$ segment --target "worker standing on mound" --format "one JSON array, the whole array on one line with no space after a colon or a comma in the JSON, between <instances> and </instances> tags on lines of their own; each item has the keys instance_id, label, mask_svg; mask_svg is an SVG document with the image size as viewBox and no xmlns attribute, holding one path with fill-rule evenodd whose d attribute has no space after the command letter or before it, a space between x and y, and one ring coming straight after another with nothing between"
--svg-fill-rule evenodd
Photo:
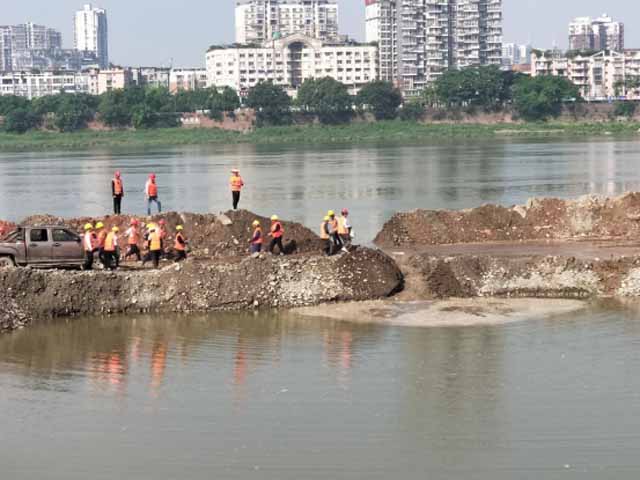
<instances>
[{"instance_id":1,"label":"worker standing on mound","mask_svg":"<svg viewBox=\"0 0 640 480\"><path fill-rule=\"evenodd\" d=\"M342 249L345 253L349 253L349 248L351 245L351 241L352 227L349 220L349 212L347 208L342 209L341 216L338 220L338 234L341 240L343 245Z\"/></svg>"},{"instance_id":2,"label":"worker standing on mound","mask_svg":"<svg viewBox=\"0 0 640 480\"><path fill-rule=\"evenodd\" d=\"M327 213L330 219L329 222L331 234L331 239L332 237L334 247L336 252L343 248L344 246L341 239L338 231L339 227L339 222L333 210L331 210Z\"/></svg>"},{"instance_id":3,"label":"worker standing on mound","mask_svg":"<svg viewBox=\"0 0 640 480\"><path fill-rule=\"evenodd\" d=\"M254 231L252 237L250 241L250 254L260 253L264 242L262 229L259 221L255 220L252 225L254 227Z\"/></svg>"},{"instance_id":4,"label":"worker standing on mound","mask_svg":"<svg viewBox=\"0 0 640 480\"><path fill-rule=\"evenodd\" d=\"M148 241L148 248L154 268L158 270L162 250L160 234L156 225L151 225L149 230Z\"/></svg>"},{"instance_id":5,"label":"worker standing on mound","mask_svg":"<svg viewBox=\"0 0 640 480\"><path fill-rule=\"evenodd\" d=\"M102 222L98 222L95 227L98 232L96 238L97 247L96 249L98 253L98 258L102 265L106 268L105 257L104 252L104 248L107 232L103 223Z\"/></svg>"},{"instance_id":6,"label":"worker standing on mound","mask_svg":"<svg viewBox=\"0 0 640 480\"><path fill-rule=\"evenodd\" d=\"M132 219L130 224L130 228L125 232L125 236L127 237L128 249L124 257L125 261L131 256L136 256L137 261L141 261L141 255L139 247L140 237L140 233L138 228L139 224L137 219Z\"/></svg>"},{"instance_id":7,"label":"worker standing on mound","mask_svg":"<svg viewBox=\"0 0 640 480\"><path fill-rule=\"evenodd\" d=\"M150 217L151 213L151 207L152 203L156 203L158 209L158 213L161 213L162 209L161 203L158 198L158 186L156 182L156 175L153 173L149 175L149 178L145 185L145 196L147 200L147 213Z\"/></svg>"},{"instance_id":8,"label":"worker standing on mound","mask_svg":"<svg viewBox=\"0 0 640 480\"><path fill-rule=\"evenodd\" d=\"M187 246L187 241L183 233L184 228L181 224L176 227L176 235L175 239L174 248L176 255L175 262L177 263L186 260L187 256L186 250Z\"/></svg>"},{"instance_id":9,"label":"worker standing on mound","mask_svg":"<svg viewBox=\"0 0 640 480\"><path fill-rule=\"evenodd\" d=\"M83 266L84 270L92 270L93 266L94 256L94 251L96 243L96 237L91 223L87 223L84 227L83 247L85 254L85 262Z\"/></svg>"},{"instance_id":10,"label":"worker standing on mound","mask_svg":"<svg viewBox=\"0 0 640 480\"><path fill-rule=\"evenodd\" d=\"M242 188L244 187L244 183L238 169L235 168L231 170L232 175L230 181L230 186L232 194L233 209L237 210L240 199L241 193Z\"/></svg>"},{"instance_id":11,"label":"worker standing on mound","mask_svg":"<svg viewBox=\"0 0 640 480\"><path fill-rule=\"evenodd\" d=\"M119 266L118 251L118 236L119 228L115 225L107 235L105 240L104 249L105 267L111 270L115 270Z\"/></svg>"},{"instance_id":12,"label":"worker standing on mound","mask_svg":"<svg viewBox=\"0 0 640 480\"><path fill-rule=\"evenodd\" d=\"M330 226L329 224L330 220L330 216L325 216L321 224L320 229L320 237L324 244L323 251L327 256L331 255L333 250L332 246Z\"/></svg>"},{"instance_id":13,"label":"worker standing on mound","mask_svg":"<svg viewBox=\"0 0 640 480\"><path fill-rule=\"evenodd\" d=\"M274 249L276 245L278 246L280 255L284 255L283 239L284 231L282 224L279 220L279 218L276 214L271 217L271 225L270 234L271 240L269 248L269 253L273 254Z\"/></svg>"},{"instance_id":14,"label":"worker standing on mound","mask_svg":"<svg viewBox=\"0 0 640 480\"><path fill-rule=\"evenodd\" d=\"M124 187L123 182L121 178L121 171L116 171L111 183L112 189L113 200L114 212L115 215L121 215L121 207L122 199L124 196Z\"/></svg>"}]
</instances>

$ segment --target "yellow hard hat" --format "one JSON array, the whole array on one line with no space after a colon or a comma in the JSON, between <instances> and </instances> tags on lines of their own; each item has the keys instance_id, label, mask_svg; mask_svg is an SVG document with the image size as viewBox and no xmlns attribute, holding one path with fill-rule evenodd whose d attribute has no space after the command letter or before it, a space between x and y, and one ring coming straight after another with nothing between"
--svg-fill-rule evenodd
<instances>
[{"instance_id":1,"label":"yellow hard hat","mask_svg":"<svg viewBox=\"0 0 640 480\"><path fill-rule=\"evenodd\" d=\"M328 214L326 214L330 217L335 216L335 212L333 210L329 210Z\"/></svg>"},{"instance_id":2,"label":"yellow hard hat","mask_svg":"<svg viewBox=\"0 0 640 480\"><path fill-rule=\"evenodd\" d=\"M176 228L177 231L183 231L184 229L185 228L181 225L178 225Z\"/></svg>"},{"instance_id":3,"label":"yellow hard hat","mask_svg":"<svg viewBox=\"0 0 640 480\"><path fill-rule=\"evenodd\" d=\"M85 223L84 230L86 231L91 230L93 229L93 225L91 223L87 223L86 225Z\"/></svg>"},{"instance_id":4,"label":"yellow hard hat","mask_svg":"<svg viewBox=\"0 0 640 480\"><path fill-rule=\"evenodd\" d=\"M329 216L325 216L324 219L324 221L329 221L330 219L330 217Z\"/></svg>"},{"instance_id":5,"label":"yellow hard hat","mask_svg":"<svg viewBox=\"0 0 640 480\"><path fill-rule=\"evenodd\" d=\"M104 228L104 224L102 222L98 222L96 225L97 230L98 229L100 229Z\"/></svg>"},{"instance_id":6,"label":"yellow hard hat","mask_svg":"<svg viewBox=\"0 0 640 480\"><path fill-rule=\"evenodd\" d=\"M154 229L156 228L156 224L154 223L150 223L146 225L149 230Z\"/></svg>"},{"instance_id":7,"label":"yellow hard hat","mask_svg":"<svg viewBox=\"0 0 640 480\"><path fill-rule=\"evenodd\" d=\"M255 228L256 227L260 225L260 222L257 220L254 220L252 224Z\"/></svg>"},{"instance_id":8,"label":"yellow hard hat","mask_svg":"<svg viewBox=\"0 0 640 480\"><path fill-rule=\"evenodd\" d=\"M271 221L275 221L279 220L279 217L277 215L273 215L271 218Z\"/></svg>"},{"instance_id":9,"label":"yellow hard hat","mask_svg":"<svg viewBox=\"0 0 640 480\"><path fill-rule=\"evenodd\" d=\"M119 227L115 226L113 227L112 228L112 232L116 232L115 233L119 232L120 228L119 230Z\"/></svg>"}]
</instances>

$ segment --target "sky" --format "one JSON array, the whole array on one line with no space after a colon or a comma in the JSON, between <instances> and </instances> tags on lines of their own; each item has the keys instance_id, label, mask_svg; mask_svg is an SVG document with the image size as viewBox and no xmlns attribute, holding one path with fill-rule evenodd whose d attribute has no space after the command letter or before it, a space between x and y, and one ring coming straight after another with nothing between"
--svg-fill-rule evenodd
<instances>
[{"instance_id":1,"label":"sky","mask_svg":"<svg viewBox=\"0 0 640 480\"><path fill-rule=\"evenodd\" d=\"M177 66L203 66L206 48L212 44L231 43L234 39L234 0L187 0L180 2L165 0L100 0L93 4L108 10L111 61L120 65ZM602 0L504 0L504 42L530 43L539 48L547 48L556 45L565 49L567 42L567 23L576 16L598 16L604 13ZM22 2L4 1L0 13L0 24L12 24L29 22L44 24L62 31L64 44L71 49L73 41L73 14L83 5L83 0L31 0ZM640 47L640 2L633 0L609 0L606 4L606 13L618 20L625 22L627 47ZM364 0L339 0L341 32L364 41Z\"/></svg>"}]
</instances>

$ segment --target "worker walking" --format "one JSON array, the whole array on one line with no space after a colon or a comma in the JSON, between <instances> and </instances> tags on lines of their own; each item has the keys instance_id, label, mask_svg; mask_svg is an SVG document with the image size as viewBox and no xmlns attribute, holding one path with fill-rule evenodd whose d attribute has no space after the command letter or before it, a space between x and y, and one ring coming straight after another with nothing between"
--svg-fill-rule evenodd
<instances>
[{"instance_id":1,"label":"worker walking","mask_svg":"<svg viewBox=\"0 0 640 480\"><path fill-rule=\"evenodd\" d=\"M253 254L260 253L264 242L262 229L259 221L256 219L253 223L254 231L252 237L250 241L250 253Z\"/></svg>"},{"instance_id":2,"label":"worker walking","mask_svg":"<svg viewBox=\"0 0 640 480\"><path fill-rule=\"evenodd\" d=\"M94 251L96 244L96 238L95 234L93 230L94 228L91 223L87 223L84 227L83 248L85 255L85 262L83 266L83 270L92 270L93 266L94 258Z\"/></svg>"},{"instance_id":3,"label":"worker walking","mask_svg":"<svg viewBox=\"0 0 640 480\"><path fill-rule=\"evenodd\" d=\"M329 256L331 255L333 250L332 245L330 226L330 216L325 216L321 224L320 229L320 237L324 244L323 250L326 255Z\"/></svg>"},{"instance_id":4,"label":"worker walking","mask_svg":"<svg viewBox=\"0 0 640 480\"><path fill-rule=\"evenodd\" d=\"M159 264L162 251L161 241L160 234L156 225L151 225L149 230L148 239L148 249L155 269L159 268Z\"/></svg>"},{"instance_id":5,"label":"worker walking","mask_svg":"<svg viewBox=\"0 0 640 480\"><path fill-rule=\"evenodd\" d=\"M122 199L124 196L124 187L123 182L121 178L121 171L116 171L111 183L113 200L114 212L115 215L121 215L121 209Z\"/></svg>"},{"instance_id":6,"label":"worker walking","mask_svg":"<svg viewBox=\"0 0 640 480\"><path fill-rule=\"evenodd\" d=\"M124 257L125 261L131 256L135 256L138 262L142 261L141 260L141 255L139 247L140 237L140 233L138 228L139 224L138 219L132 219L130 224L130 228L124 233L127 238L128 249Z\"/></svg>"},{"instance_id":7,"label":"worker walking","mask_svg":"<svg viewBox=\"0 0 640 480\"><path fill-rule=\"evenodd\" d=\"M103 223L102 222L98 222L95 227L97 231L96 240L96 248L93 250L98 252L98 258L102 265L106 268L105 257L104 252L104 248L107 232Z\"/></svg>"},{"instance_id":8,"label":"worker walking","mask_svg":"<svg viewBox=\"0 0 640 480\"><path fill-rule=\"evenodd\" d=\"M340 218L338 220L338 234L343 244L342 249L345 253L349 253L349 248L351 244L352 227L349 220L349 210L343 207Z\"/></svg>"},{"instance_id":9,"label":"worker walking","mask_svg":"<svg viewBox=\"0 0 640 480\"><path fill-rule=\"evenodd\" d=\"M158 198L158 186L156 182L156 175L152 173L149 176L149 178L145 185L145 196L147 200L147 213L150 217L151 213L151 207L152 203L155 203L158 209L158 213L161 213L162 209L161 203Z\"/></svg>"},{"instance_id":10,"label":"worker walking","mask_svg":"<svg viewBox=\"0 0 640 480\"><path fill-rule=\"evenodd\" d=\"M111 270L115 270L119 266L118 251L118 236L119 228L115 225L107 235L105 240L104 249L105 267Z\"/></svg>"},{"instance_id":11,"label":"worker walking","mask_svg":"<svg viewBox=\"0 0 640 480\"><path fill-rule=\"evenodd\" d=\"M240 199L241 193L242 188L244 187L244 183L238 169L235 168L231 171L232 175L230 179L230 186L232 194L233 209L237 210Z\"/></svg>"},{"instance_id":12,"label":"worker walking","mask_svg":"<svg viewBox=\"0 0 640 480\"><path fill-rule=\"evenodd\" d=\"M342 240L339 234L339 222L333 210L328 211L328 215L330 218L329 222L331 233L331 238L333 242L335 249L334 253L338 251L344 247Z\"/></svg>"},{"instance_id":13,"label":"worker walking","mask_svg":"<svg viewBox=\"0 0 640 480\"><path fill-rule=\"evenodd\" d=\"M271 225L270 234L271 240L269 248L269 253L273 254L274 249L276 245L278 246L280 255L284 255L284 250L283 243L282 239L284 234L284 230L279 218L276 214L271 217Z\"/></svg>"},{"instance_id":14,"label":"worker walking","mask_svg":"<svg viewBox=\"0 0 640 480\"><path fill-rule=\"evenodd\" d=\"M174 247L176 254L175 262L177 263L186 260L187 256L186 250L187 246L187 241L183 233L184 228L181 224L176 227L176 233Z\"/></svg>"}]
</instances>

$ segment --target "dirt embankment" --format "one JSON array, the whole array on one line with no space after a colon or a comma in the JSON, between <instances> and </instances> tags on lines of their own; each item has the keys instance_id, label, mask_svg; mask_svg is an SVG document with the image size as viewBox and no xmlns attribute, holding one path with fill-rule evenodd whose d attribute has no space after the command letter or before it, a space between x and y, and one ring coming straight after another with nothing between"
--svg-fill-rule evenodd
<instances>
[{"instance_id":1,"label":"dirt embankment","mask_svg":"<svg viewBox=\"0 0 640 480\"><path fill-rule=\"evenodd\" d=\"M548 198L531 200L524 206L505 207L493 205L486 205L475 209L458 211L441 211L419 210L394 215L385 225L374 241L376 245L384 248L415 247L426 245L533 240L559 240L592 238L605 239L640 238L640 193L631 193L615 198L609 198L589 196L573 200L565 200Z\"/></svg>"},{"instance_id":2,"label":"dirt embankment","mask_svg":"<svg viewBox=\"0 0 640 480\"><path fill-rule=\"evenodd\" d=\"M181 313L266 308L289 308L330 302L365 300L387 297L401 288L403 277L396 263L382 251L360 248L349 254L326 258L321 253L322 243L313 232L299 224L284 222L286 242L295 240L298 250L294 255L274 256L264 253L257 257L249 257L247 251L253 220L260 219L266 231L270 222L249 212L240 211L217 215L203 215L170 213L163 215L169 232L173 232L176 225L183 224L193 249L190 259L179 265L166 263L161 270L140 269L139 265L125 264L122 270L114 273L102 271L87 272L22 268L0 270L0 330L19 328L35 318L137 312L177 312ZM117 225L123 230L129 223L130 217L64 219L47 216L26 218L22 223L37 224L64 224L79 231L86 222L100 220L109 227Z\"/></svg>"}]
</instances>

